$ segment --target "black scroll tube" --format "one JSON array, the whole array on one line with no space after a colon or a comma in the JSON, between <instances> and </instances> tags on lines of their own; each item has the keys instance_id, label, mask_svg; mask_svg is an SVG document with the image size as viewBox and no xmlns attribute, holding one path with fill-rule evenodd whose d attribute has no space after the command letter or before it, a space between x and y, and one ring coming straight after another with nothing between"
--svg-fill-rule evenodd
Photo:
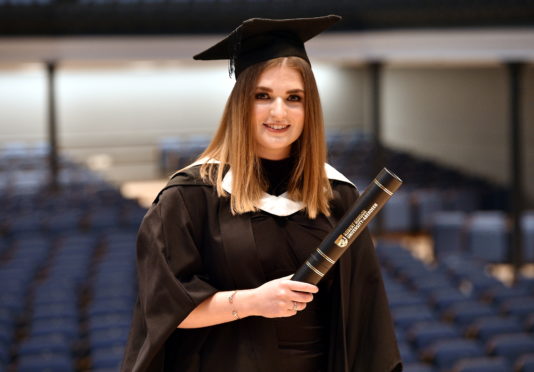
<instances>
[{"instance_id":1,"label":"black scroll tube","mask_svg":"<svg viewBox=\"0 0 534 372\"><path fill-rule=\"evenodd\" d=\"M375 216L398 188L402 185L402 180L384 167L380 172L367 187L357 200L350 210L343 216L335 228L326 237L300 268L296 272L291 279L297 281L308 282L306 283L317 284L330 269L368 224Z\"/></svg>"}]
</instances>

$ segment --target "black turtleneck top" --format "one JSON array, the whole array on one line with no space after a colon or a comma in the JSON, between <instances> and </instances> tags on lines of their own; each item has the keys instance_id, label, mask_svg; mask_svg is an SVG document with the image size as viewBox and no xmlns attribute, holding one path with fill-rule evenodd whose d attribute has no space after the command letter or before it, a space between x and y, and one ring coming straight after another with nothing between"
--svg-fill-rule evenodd
<instances>
[{"instance_id":1,"label":"black turtleneck top","mask_svg":"<svg viewBox=\"0 0 534 372\"><path fill-rule=\"evenodd\" d=\"M325 216L321 215L312 220L308 218L306 212L302 210L288 216L278 216L261 210L252 217L252 227L259 258L267 280L271 280L292 274L296 271L332 228ZM319 291L304 310L291 317L270 319L276 330L283 369L277 372L320 372L325 370L327 347L327 335L329 306L328 301L329 281L328 274L319 285ZM277 161L261 159L263 176L268 185L266 192L272 195L279 196L286 192L294 164L293 157Z\"/></svg>"},{"instance_id":2,"label":"black turtleneck top","mask_svg":"<svg viewBox=\"0 0 534 372\"><path fill-rule=\"evenodd\" d=\"M260 159L264 179L267 181L268 187L266 193L273 195L278 196L284 193L287 189L288 185L294 165L294 158L290 157L280 160L276 160Z\"/></svg>"}]
</instances>

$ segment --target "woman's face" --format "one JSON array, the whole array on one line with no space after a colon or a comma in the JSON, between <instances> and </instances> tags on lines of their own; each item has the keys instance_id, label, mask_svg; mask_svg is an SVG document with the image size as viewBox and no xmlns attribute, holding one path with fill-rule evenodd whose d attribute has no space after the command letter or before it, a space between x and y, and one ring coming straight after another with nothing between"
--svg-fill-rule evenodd
<instances>
[{"instance_id":1,"label":"woman's face","mask_svg":"<svg viewBox=\"0 0 534 372\"><path fill-rule=\"evenodd\" d=\"M276 160L287 158L290 153L291 144L299 138L303 130L304 120L304 101L305 97L304 86L300 72L283 64L265 69L259 77L254 94L252 115L253 127L257 150L256 154L262 158Z\"/></svg>"}]
</instances>

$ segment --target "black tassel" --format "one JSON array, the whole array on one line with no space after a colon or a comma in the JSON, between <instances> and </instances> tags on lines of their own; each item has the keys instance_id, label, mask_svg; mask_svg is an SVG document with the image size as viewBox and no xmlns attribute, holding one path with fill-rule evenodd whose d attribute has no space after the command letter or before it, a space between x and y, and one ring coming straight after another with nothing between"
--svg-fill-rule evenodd
<instances>
[{"instance_id":1,"label":"black tassel","mask_svg":"<svg viewBox=\"0 0 534 372\"><path fill-rule=\"evenodd\" d=\"M229 58L229 76L232 77L232 73L234 75L237 80L237 76L235 72L236 70L236 66L237 60L241 47L241 39L242 35L241 31L241 27L238 27L233 33L232 38L232 42L229 44L232 46L232 50L230 52L231 58Z\"/></svg>"}]
</instances>

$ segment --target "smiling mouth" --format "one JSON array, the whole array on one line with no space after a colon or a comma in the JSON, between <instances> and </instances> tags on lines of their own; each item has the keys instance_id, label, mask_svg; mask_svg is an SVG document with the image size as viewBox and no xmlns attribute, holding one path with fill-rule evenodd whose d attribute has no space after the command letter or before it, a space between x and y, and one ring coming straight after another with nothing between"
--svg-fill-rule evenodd
<instances>
[{"instance_id":1,"label":"smiling mouth","mask_svg":"<svg viewBox=\"0 0 534 372\"><path fill-rule=\"evenodd\" d=\"M270 124L264 123L263 125L269 129L279 131L286 129L291 125L274 124Z\"/></svg>"}]
</instances>

